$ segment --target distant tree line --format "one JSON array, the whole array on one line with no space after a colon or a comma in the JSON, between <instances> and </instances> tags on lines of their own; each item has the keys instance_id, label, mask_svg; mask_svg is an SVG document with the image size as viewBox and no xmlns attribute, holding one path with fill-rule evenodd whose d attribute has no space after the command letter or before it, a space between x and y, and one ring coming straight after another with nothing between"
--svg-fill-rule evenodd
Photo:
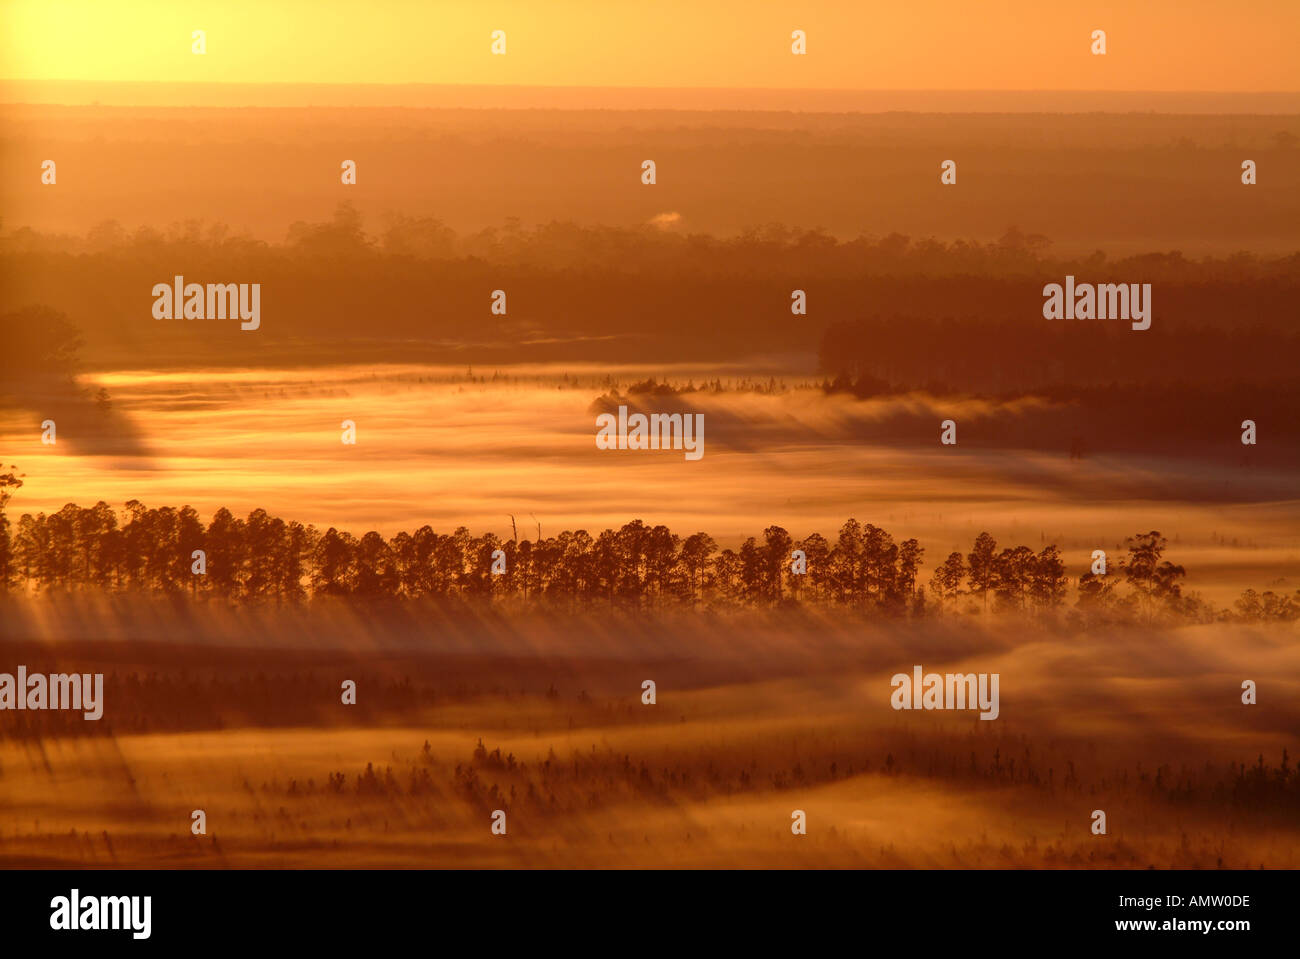
<instances>
[{"instance_id":1,"label":"distant tree line","mask_svg":"<svg viewBox=\"0 0 1300 959\"><path fill-rule=\"evenodd\" d=\"M290 224L283 243L266 243L216 225L188 222L164 231L106 223L82 237L39 233L25 228L0 233L0 324L40 331L43 321L29 311L40 306L66 316L84 334L87 363L111 363L121 328L147 323L151 333L134 344L136 363L169 367L186 358L245 364L251 360L243 340L227 333L195 347L194 323L154 322L149 312L151 287L178 274L198 283L258 280L267 296L267 321L259 332L259 364L304 363L299 341L309 336L320 355L358 357L355 344L365 341L370 359L487 364L536 361L619 360L651 365L815 351L829 324L866 321L868 329L837 330L823 349L823 370L831 379L859 367L902 390L934 381L956 390L991 381L991 389L1176 377L1185 365L1189 383L1233 381L1254 362L1271 382L1295 367L1294 304L1300 296L1300 254L1189 258L1175 252L1108 258L1103 253L1050 258L1046 238L1012 229L992 243L893 235L842 239L774 224L723 237L654 229L551 223L526 228L514 223L461 235L432 217L397 216L369 227L356 209L342 204L328 220ZM1042 287L1068 275L1090 282L1148 282L1157 286L1151 329L1138 335L1121 323L1044 321ZM509 313L489 313L489 292L499 287L508 293ZM887 303L905 303L910 317L871 316ZM795 289L807 293L807 315L791 314Z\"/></svg>"},{"instance_id":2,"label":"distant tree line","mask_svg":"<svg viewBox=\"0 0 1300 959\"><path fill-rule=\"evenodd\" d=\"M356 206L342 201L325 220L291 222L281 243L268 243L219 223L189 219L160 230L149 225L129 229L114 219L101 222L82 235L42 232L26 226L0 233L0 256L58 255L73 258L109 254L127 259L248 261L265 258L333 259L386 258L440 262L474 261L550 270L616 269L622 272L693 272L730 275L783 274L851 278L882 274L920 276L1014 276L1114 271L1121 277L1140 276L1149 281L1242 283L1277 280L1293 288L1300 252L1269 256L1240 251L1226 256L1185 257L1180 251L1139 253L1110 258L1101 249L1085 255L1051 255L1052 239L1011 226L995 241L917 237L896 233L840 239L824 231L770 222L728 236L663 230L650 225L614 226L555 221L526 226L514 218L473 232L458 232L436 217L390 213L369 230Z\"/></svg>"},{"instance_id":3,"label":"distant tree line","mask_svg":"<svg viewBox=\"0 0 1300 959\"><path fill-rule=\"evenodd\" d=\"M962 314L934 315L877 314L837 320L826 328L819 347L820 369L833 380L833 389L865 396L919 389L935 394L998 391L1061 391L1063 398L1074 398L1081 390L1093 390L1089 402L1098 402L1117 387L1137 389L1147 395L1221 388L1252 388L1263 397L1282 388L1295 410L1295 370L1300 361L1300 334L1266 315L1247 315L1231 310L1233 286L1214 287L1191 283L1161 290L1162 299L1150 329L1137 336L1124 321L1060 322L1042 320L1036 286L1026 284L1017 304L981 320ZM1261 311L1281 310L1286 290L1277 284L1261 295ZM1213 305L1234 317L1231 326L1215 322Z\"/></svg>"},{"instance_id":4,"label":"distant tree line","mask_svg":"<svg viewBox=\"0 0 1300 959\"><path fill-rule=\"evenodd\" d=\"M239 601L299 602L313 597L436 598L555 604L577 608L602 603L636 609L673 605L768 606L806 603L848 606L889 615L935 615L951 609L1048 613L1066 604L1070 585L1057 545L1036 551L1022 545L1000 549L991 534L981 532L968 555L953 551L923 586L919 576L924 550L914 538L898 542L884 529L849 518L832 541L816 532L798 541L780 526L770 526L735 549L720 549L706 532L682 536L638 520L593 535L581 529L535 540L471 535L464 527L442 535L428 526L387 538L373 530L359 537L333 527L323 530L255 510L242 520L222 507L205 526L192 506L149 508L132 499L122 518L104 501L86 509L70 503L54 514L23 515L12 527L2 512L11 488L22 483L12 472L0 475L0 587L38 592L79 588L207 596ZM1083 574L1075 586L1077 612L1090 617L1136 619L1209 619L1217 615L1206 604L1182 593L1183 568L1163 559L1166 540L1154 531L1129 538L1127 555L1112 575ZM1291 620L1300 616L1299 599L1249 591L1237 605L1241 618Z\"/></svg>"}]
</instances>

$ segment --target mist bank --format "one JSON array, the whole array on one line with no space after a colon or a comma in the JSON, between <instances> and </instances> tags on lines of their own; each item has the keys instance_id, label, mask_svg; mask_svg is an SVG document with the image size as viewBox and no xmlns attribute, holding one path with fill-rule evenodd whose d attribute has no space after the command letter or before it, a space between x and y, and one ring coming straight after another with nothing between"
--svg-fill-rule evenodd
<instances>
[{"instance_id":1,"label":"mist bank","mask_svg":"<svg viewBox=\"0 0 1300 959\"><path fill-rule=\"evenodd\" d=\"M955 549L965 552L980 531L1036 550L1055 542L1074 571L1085 570L1094 548L1117 549L1136 530L1162 529L1197 590L1228 606L1247 588L1276 589L1300 575L1294 540L1297 516L1286 422L1259 415L1259 446L1242 446L1240 420L1214 409L1202 422L1178 423L1176 411L1204 409L1199 395L1156 402L1101 420L1085 415L1086 406L1032 397L1002 400L917 394L859 398L784 378L709 377L707 367L670 368L664 381L640 380L643 370L568 366L485 371L418 367L272 371L252 370L122 371L91 379L111 395L112 415L147 427L148 450L135 449L94 406L87 423L59 420L58 446L44 445L39 408L0 416L0 441L24 482L9 504L9 516L56 514L68 503L192 507L207 517L225 507L241 517L261 509L301 524L391 536L428 525L443 535L462 527L512 540L511 516L523 539L549 538L561 530L620 528L635 516L685 535L702 530L733 550L771 524L797 537L834 533L849 515L919 541L934 564ZM687 463L680 451L599 450L596 413L620 403L650 412L702 414L707 425L702 459ZM349 419L357 426L357 445L341 445L340 424ZM940 444L942 420L956 421L956 446ZM1177 426L1166 436L1147 426L1171 422Z\"/></svg>"},{"instance_id":2,"label":"mist bank","mask_svg":"<svg viewBox=\"0 0 1300 959\"><path fill-rule=\"evenodd\" d=\"M400 607L330 600L307 607L236 607L177 599L69 595L58 600L6 597L1 632L7 657L32 671L104 673L104 720L92 724L59 712L29 712L7 738L35 735L109 736L134 732L264 726L386 725L445 719L474 704L511 703L501 716L547 728L568 726L566 715L599 724L672 726L684 710L694 719L759 728L755 718L786 710L810 718L809 705L900 735L1057 736L1077 742L1105 743L1106 762L1200 760L1292 748L1300 719L1300 649L1295 624L1222 623L1174 628L1129 624L1070 631L1011 615L904 622L872 621L858 615L791 609L712 614L606 612L580 615L466 610L425 602ZM892 704L891 676L912 674L918 664L927 672L999 674L1002 711L992 724L969 712L899 712ZM662 710L645 710L640 702L645 679L655 680ZM357 682L357 707L339 711L341 682ZM1242 706L1243 679L1257 684L1259 706Z\"/></svg>"}]
</instances>

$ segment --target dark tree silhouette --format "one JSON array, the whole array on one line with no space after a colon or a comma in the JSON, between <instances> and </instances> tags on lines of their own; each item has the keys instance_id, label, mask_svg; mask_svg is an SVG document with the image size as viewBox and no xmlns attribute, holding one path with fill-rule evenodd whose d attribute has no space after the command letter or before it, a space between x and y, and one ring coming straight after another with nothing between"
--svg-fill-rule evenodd
<instances>
[{"instance_id":1,"label":"dark tree silhouette","mask_svg":"<svg viewBox=\"0 0 1300 959\"><path fill-rule=\"evenodd\" d=\"M388 538L373 530L360 538L332 527L323 532L255 509L243 520L221 507L205 528L192 506L149 508L135 499L126 504L125 522L102 500L88 509L69 504L53 514L22 515L13 531L3 508L22 481L13 471L0 474L0 588L42 591L73 589L173 593L246 602L299 602L315 596L540 604L576 609L600 602L641 611L674 604L718 606L773 606L790 602L832 604L890 616L926 614L925 592L917 585L924 551L915 538L898 543L882 528L847 519L833 544L817 532L797 541L782 526L767 526L760 538L748 536L738 550L722 549L703 531L682 539L666 528L636 520L593 536L585 530L564 531L553 537L502 541L493 532L474 537L464 527L443 535L426 526ZM1023 545L1000 550L990 533L980 532L967 558L953 551L933 573L928 586L937 612L964 591L985 600L993 592L998 611L1049 615L1064 604L1069 581L1057 545L1047 545L1037 554ZM1163 559L1166 540L1156 531L1131 536L1120 576L1080 576L1075 615L1097 620L1133 614L1149 622L1155 618L1204 620L1214 611L1181 589L1185 569ZM1228 615L1250 621L1289 621L1300 617L1300 597L1247 591ZM807 554L807 573L796 575L791 565L795 548ZM195 575L191 563L196 550L206 553L206 575ZM505 553L505 573L493 573L493 555ZM1116 592L1121 578L1129 590L1123 597Z\"/></svg>"},{"instance_id":2,"label":"dark tree silhouette","mask_svg":"<svg viewBox=\"0 0 1300 959\"><path fill-rule=\"evenodd\" d=\"M23 484L22 478L15 472L16 467L11 466L8 472L0 472L0 592L8 591L17 580L17 568L14 555L10 524L4 509L12 497L11 489L20 488Z\"/></svg>"},{"instance_id":3,"label":"dark tree silhouette","mask_svg":"<svg viewBox=\"0 0 1300 959\"><path fill-rule=\"evenodd\" d=\"M987 609L987 593L996 587L998 582L998 572L995 553L996 549L996 542L992 536L986 532L982 532L978 535L971 553L967 556L969 580L972 594L978 594Z\"/></svg>"}]
</instances>

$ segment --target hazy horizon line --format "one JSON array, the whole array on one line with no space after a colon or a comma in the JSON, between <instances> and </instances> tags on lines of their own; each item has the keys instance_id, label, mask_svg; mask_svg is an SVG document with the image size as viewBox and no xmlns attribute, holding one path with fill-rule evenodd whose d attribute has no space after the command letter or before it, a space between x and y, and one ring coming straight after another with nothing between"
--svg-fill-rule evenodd
<instances>
[{"instance_id":1,"label":"hazy horizon line","mask_svg":"<svg viewBox=\"0 0 1300 959\"><path fill-rule=\"evenodd\" d=\"M505 84L249 82L45 79L0 78L0 103L6 106L219 107L347 107L465 109L645 110L846 113L1052 113L1143 112L1189 114L1218 113L1266 115L1300 114L1300 91L1045 90L989 89L843 89L821 88L542 85Z\"/></svg>"}]
</instances>

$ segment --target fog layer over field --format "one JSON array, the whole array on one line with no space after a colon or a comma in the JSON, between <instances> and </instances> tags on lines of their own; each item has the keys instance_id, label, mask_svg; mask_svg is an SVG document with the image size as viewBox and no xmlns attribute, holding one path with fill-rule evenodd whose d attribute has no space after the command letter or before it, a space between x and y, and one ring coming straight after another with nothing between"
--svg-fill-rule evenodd
<instances>
[{"instance_id":1,"label":"fog layer over field","mask_svg":"<svg viewBox=\"0 0 1300 959\"><path fill-rule=\"evenodd\" d=\"M792 389L776 393L728 391L597 400L606 375L634 376L645 371L607 369L602 373L569 365L565 374L537 367L499 371L398 368L255 372L113 373L95 379L111 389L114 413L137 425L148 441L116 435L95 423L59 422L59 446L42 446L38 426L13 413L3 421L0 442L27 477L8 508L14 516L104 500L119 509L132 498L153 506L190 504L206 518L223 505L241 516L259 507L291 520L388 535L428 523L442 533L459 526L509 537L512 514L522 533L617 527L635 517L688 534L700 528L728 546L776 522L798 537L815 531L831 536L849 516L881 526L899 538L916 537L927 550L926 570L988 529L1001 541L1060 544L1073 576L1083 572L1093 549L1114 550L1138 529L1159 529L1170 538L1172 558L1189 569L1189 586L1220 602L1300 573L1294 535L1299 511L1286 470L1243 466L1228 456L1202 461L1125 451L1071 460L1059 410L1049 402L934 399L921 394L868 401L824 394L797 374L783 379ZM704 457L692 463L679 451L597 450L595 412L621 401L648 411L693 411L705 414ZM960 424L957 447L939 445L939 420L952 417ZM341 423L357 423L357 445L341 444ZM666 371L699 383L709 377L699 368ZM1004 448L1010 434L1022 439L1022 448Z\"/></svg>"},{"instance_id":2,"label":"fog layer over field","mask_svg":"<svg viewBox=\"0 0 1300 959\"><path fill-rule=\"evenodd\" d=\"M99 669L107 673L103 722L28 712L0 743L5 796L0 814L0 862L465 865L622 864L1294 866L1300 857L1294 758L1300 715L1300 652L1293 626L1266 629L1232 626L1063 633L1014 618L885 625L809 613L647 617L616 614L519 622L408 606L406 613L318 606L312 611L190 609L123 600L104 606L76 598L5 606L3 648L34 669ZM1000 715L989 723L973 711L893 710L891 675L927 671L1000 674ZM508 840L489 834L489 814L508 810ZM808 813L807 843L788 830L793 808ZM1098 807L1108 813L1108 835L1092 836L1090 816ZM1242 679L1258 681L1259 705L1241 704ZM340 704L341 680L357 681L357 706ZM190 812L206 811L208 834L190 835ZM645 679L657 682L656 705L641 702Z\"/></svg>"}]
</instances>

